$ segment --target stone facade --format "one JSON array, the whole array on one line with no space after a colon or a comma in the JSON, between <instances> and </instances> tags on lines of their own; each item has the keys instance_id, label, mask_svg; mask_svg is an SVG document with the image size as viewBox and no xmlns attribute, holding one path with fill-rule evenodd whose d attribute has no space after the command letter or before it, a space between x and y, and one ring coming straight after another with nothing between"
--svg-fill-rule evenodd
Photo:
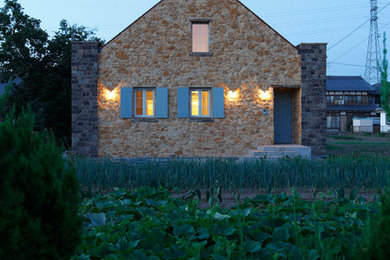
<instances>
[{"instance_id":1,"label":"stone facade","mask_svg":"<svg viewBox=\"0 0 390 260\"><path fill-rule=\"evenodd\" d=\"M321 155L326 153L325 148L326 150L326 60L327 56L326 51L326 44L302 44L297 47L302 60L302 94L301 102L302 108L302 145L311 146L313 155Z\"/></svg>"},{"instance_id":2,"label":"stone facade","mask_svg":"<svg viewBox=\"0 0 390 260\"><path fill-rule=\"evenodd\" d=\"M296 48L236 0L164 0L103 47L99 59L98 101L99 134L98 155L105 157L209 157L241 156L260 145L273 145L273 87L301 86L301 61ZM141 122L131 119L124 120L120 116L120 89L124 86L168 87L169 91L169 108L168 119L159 119L154 122ZM208 122L198 122L188 119L178 119L177 114L177 87L225 87L225 117ZM199 57L191 55L191 18L211 19L209 26L210 38L209 43L211 56ZM268 100L260 99L259 90L269 91L271 96ZM239 96L234 99L229 99L228 91L239 91ZM115 98L107 99L105 94L110 91L115 92ZM263 114L263 109L268 109L268 113Z\"/></svg>"},{"instance_id":3,"label":"stone facade","mask_svg":"<svg viewBox=\"0 0 390 260\"><path fill-rule=\"evenodd\" d=\"M72 126L72 148L73 152L81 155L96 156L98 155L98 128L97 105L97 91L98 69L98 57L99 47L97 42L73 42L72 45Z\"/></svg>"},{"instance_id":4,"label":"stone facade","mask_svg":"<svg viewBox=\"0 0 390 260\"><path fill-rule=\"evenodd\" d=\"M322 128L326 121L321 110L323 85L326 72L326 45L301 45L296 48L237 0L163 0L105 45L99 53L96 43L88 44L74 44L72 59L73 89L72 108L73 152L102 157L225 157L244 156L259 145L274 145L274 130L273 99L275 91L292 93L293 144L311 145L315 154L324 152L324 138ZM140 87L168 88L168 118L151 120L121 119L121 87ZM212 118L203 122L197 120L178 118L177 103L177 91L178 87L199 88L224 87L224 118ZM193 19L209 20L209 54L204 56L192 55L191 27ZM267 98L260 92L268 92Z\"/></svg>"}]
</instances>

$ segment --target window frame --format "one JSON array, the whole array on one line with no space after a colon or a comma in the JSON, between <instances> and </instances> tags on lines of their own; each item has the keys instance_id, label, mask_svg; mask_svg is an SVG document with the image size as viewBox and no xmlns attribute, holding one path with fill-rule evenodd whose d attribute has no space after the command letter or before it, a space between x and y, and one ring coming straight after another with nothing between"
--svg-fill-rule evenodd
<instances>
[{"instance_id":1,"label":"window frame","mask_svg":"<svg viewBox=\"0 0 390 260\"><path fill-rule=\"evenodd\" d=\"M211 110L212 106L211 105L212 100L211 96L211 92L212 92L210 88L190 88L189 91L189 107L190 105L189 112L189 117L192 118L211 118L212 111ZM197 116L192 114L192 92L195 91L199 91L200 94L199 95L198 101L200 105L198 107L198 115ZM208 93L208 115L204 116L203 114L202 116L202 110L203 106L202 101L202 91L207 91Z\"/></svg>"},{"instance_id":2,"label":"window frame","mask_svg":"<svg viewBox=\"0 0 390 260\"><path fill-rule=\"evenodd\" d=\"M331 115L327 115L327 129L340 129L340 115L336 115L332 114ZM334 122L335 121L337 122Z\"/></svg>"},{"instance_id":3,"label":"window frame","mask_svg":"<svg viewBox=\"0 0 390 260\"><path fill-rule=\"evenodd\" d=\"M133 100L134 106L133 104L134 112L134 118L156 118L156 89L152 87L135 87L134 90L134 95ZM152 91L153 93L153 115L150 115L152 116L146 114L147 109L146 98L146 92L148 91ZM142 105L143 114L141 115L137 115L137 102L136 95L137 91L141 91L142 89L142 99L143 107Z\"/></svg>"},{"instance_id":4,"label":"window frame","mask_svg":"<svg viewBox=\"0 0 390 260\"><path fill-rule=\"evenodd\" d=\"M334 102L334 95L327 95L327 103L329 104L333 104Z\"/></svg>"},{"instance_id":5,"label":"window frame","mask_svg":"<svg viewBox=\"0 0 390 260\"><path fill-rule=\"evenodd\" d=\"M198 56L212 56L210 52L210 24L212 20L210 19L190 19L191 25L191 55ZM207 26L207 51L205 52L194 51L194 37L193 26L196 24L206 24Z\"/></svg>"}]
</instances>

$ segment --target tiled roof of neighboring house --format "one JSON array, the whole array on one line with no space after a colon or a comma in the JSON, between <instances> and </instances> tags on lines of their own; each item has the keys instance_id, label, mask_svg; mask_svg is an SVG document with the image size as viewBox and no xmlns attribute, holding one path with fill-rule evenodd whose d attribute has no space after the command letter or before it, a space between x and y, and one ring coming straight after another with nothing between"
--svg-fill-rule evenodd
<instances>
[{"instance_id":1,"label":"tiled roof of neighboring house","mask_svg":"<svg viewBox=\"0 0 390 260\"><path fill-rule=\"evenodd\" d=\"M380 93L381 83L378 83L373 85L374 90L372 91L370 91L370 95L380 95Z\"/></svg>"},{"instance_id":2,"label":"tiled roof of neighboring house","mask_svg":"<svg viewBox=\"0 0 390 260\"><path fill-rule=\"evenodd\" d=\"M373 91L374 89L375 88L371 85L360 76L327 76L327 80L326 87L327 91Z\"/></svg>"},{"instance_id":3,"label":"tiled roof of neighboring house","mask_svg":"<svg viewBox=\"0 0 390 260\"><path fill-rule=\"evenodd\" d=\"M369 104L367 105L327 105L327 110L330 111L376 111L377 107L375 104Z\"/></svg>"}]
</instances>

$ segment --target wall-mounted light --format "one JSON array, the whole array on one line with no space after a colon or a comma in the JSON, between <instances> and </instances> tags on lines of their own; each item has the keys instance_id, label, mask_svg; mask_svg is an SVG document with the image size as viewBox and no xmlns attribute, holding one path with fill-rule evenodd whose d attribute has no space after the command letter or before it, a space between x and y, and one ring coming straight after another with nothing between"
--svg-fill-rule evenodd
<instances>
[{"instance_id":1,"label":"wall-mounted light","mask_svg":"<svg viewBox=\"0 0 390 260\"><path fill-rule=\"evenodd\" d=\"M115 100L116 96L116 92L115 90L117 89L114 89L111 91L107 89L105 89L105 91L104 95L107 100Z\"/></svg>"},{"instance_id":2,"label":"wall-mounted light","mask_svg":"<svg viewBox=\"0 0 390 260\"><path fill-rule=\"evenodd\" d=\"M234 91L228 91L228 95L227 96L229 101L234 101L238 99L239 97L239 91L241 90L237 89Z\"/></svg>"},{"instance_id":3,"label":"wall-mounted light","mask_svg":"<svg viewBox=\"0 0 390 260\"><path fill-rule=\"evenodd\" d=\"M259 91L259 97L261 100L268 101L272 99L272 96L269 90L263 91L261 88Z\"/></svg>"}]
</instances>

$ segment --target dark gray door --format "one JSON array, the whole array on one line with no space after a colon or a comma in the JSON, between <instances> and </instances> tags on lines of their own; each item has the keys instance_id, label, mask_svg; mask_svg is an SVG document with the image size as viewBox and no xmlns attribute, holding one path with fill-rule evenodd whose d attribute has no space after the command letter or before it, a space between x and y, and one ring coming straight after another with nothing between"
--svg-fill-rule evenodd
<instances>
[{"instance_id":1,"label":"dark gray door","mask_svg":"<svg viewBox=\"0 0 390 260\"><path fill-rule=\"evenodd\" d=\"M274 144L291 144L292 142L292 93L279 93L275 92L274 103Z\"/></svg>"}]
</instances>

